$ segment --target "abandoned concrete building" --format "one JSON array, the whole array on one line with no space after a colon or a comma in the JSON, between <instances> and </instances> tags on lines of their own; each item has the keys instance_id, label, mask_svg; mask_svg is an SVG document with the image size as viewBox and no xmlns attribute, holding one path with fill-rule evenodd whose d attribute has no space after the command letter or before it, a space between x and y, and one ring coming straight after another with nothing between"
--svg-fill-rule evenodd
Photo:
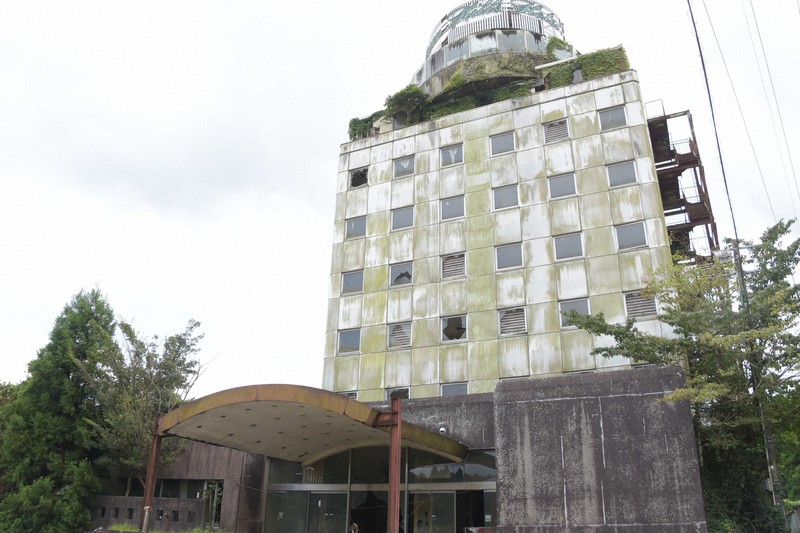
<instances>
[{"instance_id":1,"label":"abandoned concrete building","mask_svg":"<svg viewBox=\"0 0 800 533\"><path fill-rule=\"evenodd\" d=\"M662 336L670 333L657 318L660 303L639 294L651 273L672 260L672 251L708 256L717 246L717 236L689 113L666 114L643 103L637 77L621 48L578 55L566 42L561 21L553 11L533 0L471 0L450 11L436 26L413 84L428 96L425 103L392 116L375 115L350 123L351 141L341 145L322 390L274 384L213 393L162 417L158 436L191 439L182 457L150 480L156 496L147 519L149 530L178 530L210 524L236 532L464 532L468 531L679 532L706 531L693 429L688 404L657 401L682 383L681 367L644 366L627 359L606 359L592 354L602 341L568 323L564 312L603 313L610 322L635 318L640 329ZM104 496L95 513L96 524L143 522L143 499L139 497ZM389 444L398 423L389 410L402 405L398 447ZM670 129L678 121L688 140L672 143Z\"/></svg>"}]
</instances>

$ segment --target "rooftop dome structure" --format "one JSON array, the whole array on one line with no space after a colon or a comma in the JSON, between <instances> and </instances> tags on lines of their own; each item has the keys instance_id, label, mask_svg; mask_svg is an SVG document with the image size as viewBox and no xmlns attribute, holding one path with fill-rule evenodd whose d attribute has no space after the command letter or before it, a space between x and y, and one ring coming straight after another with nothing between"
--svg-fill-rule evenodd
<instances>
[{"instance_id":1,"label":"rooftop dome structure","mask_svg":"<svg viewBox=\"0 0 800 533\"><path fill-rule=\"evenodd\" d=\"M411 82L420 86L433 97L440 93L458 67L452 67L470 59L487 54L523 54L545 56L549 51L547 45L552 37L564 41L564 25L553 11L541 3L531 0L473 0L462 4L452 10L439 21L433 31L426 50L426 59ZM562 51L562 58L571 57L571 52Z\"/></svg>"}]
</instances>

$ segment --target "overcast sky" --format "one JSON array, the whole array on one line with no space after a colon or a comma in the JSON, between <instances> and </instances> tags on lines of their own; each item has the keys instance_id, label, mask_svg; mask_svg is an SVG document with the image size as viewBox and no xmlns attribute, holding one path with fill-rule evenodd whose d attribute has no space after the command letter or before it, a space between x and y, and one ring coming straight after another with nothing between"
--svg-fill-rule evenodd
<instances>
[{"instance_id":1,"label":"overcast sky","mask_svg":"<svg viewBox=\"0 0 800 533\"><path fill-rule=\"evenodd\" d=\"M27 364L46 343L55 318L76 291L97 287L106 294L116 313L143 334L165 336L182 330L191 317L202 323L204 372L193 393L197 396L235 386L257 383L321 384L338 146L347 140L348 120L380 109L386 96L406 86L423 60L428 37L437 21L461 0L357 0L289 2L261 1L0 1L0 381L19 382L25 378ZM742 237L755 238L775 218L795 217L800 203L770 86L764 91L749 34L758 42L749 0L706 0L759 160L754 159L702 2L693 3L709 70L734 210ZM550 0L547 4L563 19L567 38L582 53L623 43L640 78L645 101L662 99L668 112L692 109L721 236L732 236L731 216L725 199L699 60L686 2L675 0ZM800 8L796 0L753 0L796 172L800 172L799 56Z\"/></svg>"}]
</instances>

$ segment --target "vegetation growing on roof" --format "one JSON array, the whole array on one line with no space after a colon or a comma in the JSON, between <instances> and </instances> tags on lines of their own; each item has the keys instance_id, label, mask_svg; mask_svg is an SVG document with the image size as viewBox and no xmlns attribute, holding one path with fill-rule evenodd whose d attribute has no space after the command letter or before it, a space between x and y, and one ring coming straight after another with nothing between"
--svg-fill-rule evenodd
<instances>
[{"instance_id":1,"label":"vegetation growing on roof","mask_svg":"<svg viewBox=\"0 0 800 533\"><path fill-rule=\"evenodd\" d=\"M546 52L551 61L555 61L559 59L556 53L557 49L569 53L573 53L574 49L573 46L558 37L552 36L549 40L546 48Z\"/></svg>"},{"instance_id":2,"label":"vegetation growing on roof","mask_svg":"<svg viewBox=\"0 0 800 533\"><path fill-rule=\"evenodd\" d=\"M583 71L583 80L589 80L625 71L630 69L626 51L621 47L604 49L581 55L571 60L552 67L548 69L547 88L555 88L570 85L573 81L573 72L579 68Z\"/></svg>"},{"instance_id":3,"label":"vegetation growing on roof","mask_svg":"<svg viewBox=\"0 0 800 533\"><path fill-rule=\"evenodd\" d=\"M422 120L422 111L429 98L423 89L416 85L410 83L407 87L388 97L385 102L386 109L385 114L406 126L418 123Z\"/></svg>"},{"instance_id":4,"label":"vegetation growing on roof","mask_svg":"<svg viewBox=\"0 0 800 533\"><path fill-rule=\"evenodd\" d=\"M373 128L374 123L385 115L385 110L379 110L364 118L354 118L350 120L348 128L348 133L350 140L354 140L366 137L368 136Z\"/></svg>"}]
</instances>

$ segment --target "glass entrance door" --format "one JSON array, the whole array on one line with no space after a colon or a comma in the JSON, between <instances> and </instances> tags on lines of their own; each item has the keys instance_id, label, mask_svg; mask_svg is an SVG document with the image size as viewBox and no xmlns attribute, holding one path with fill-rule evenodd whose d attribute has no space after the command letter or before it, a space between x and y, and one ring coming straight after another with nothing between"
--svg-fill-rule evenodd
<instances>
[{"instance_id":1,"label":"glass entrance door","mask_svg":"<svg viewBox=\"0 0 800 533\"><path fill-rule=\"evenodd\" d=\"M409 495L408 515L409 533L455 533L455 492L416 492Z\"/></svg>"}]
</instances>

